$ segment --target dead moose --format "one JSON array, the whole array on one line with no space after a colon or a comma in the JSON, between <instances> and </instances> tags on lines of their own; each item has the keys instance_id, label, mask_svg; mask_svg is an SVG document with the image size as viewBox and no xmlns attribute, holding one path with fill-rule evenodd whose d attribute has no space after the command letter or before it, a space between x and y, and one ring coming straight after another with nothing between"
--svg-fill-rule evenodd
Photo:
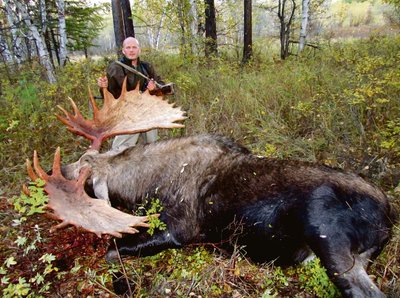
<instances>
[{"instance_id":1,"label":"dead moose","mask_svg":"<svg viewBox=\"0 0 400 298\"><path fill-rule=\"evenodd\" d=\"M119 254L141 256L152 255L169 248L179 248L192 243L228 243L235 232L238 244L245 247L247 256L258 262L275 260L276 264L287 265L301 262L313 253L320 258L331 279L345 297L385 297L365 271L371 261L376 258L388 241L395 218L395 213L383 192L356 175L334 170L328 167L297 161L280 160L256 156L240 145L222 136L210 135L191 136L160 141L151 144L139 145L118 151L99 152L102 141L118 134L143 132L155 128L171 128L184 126L175 122L185 119L184 112L161 98L137 91L124 91L118 100L105 90L105 99L103 107L99 109L90 95L94 113L92 121L84 118L72 100L74 115L63 110L65 117L58 117L70 130L91 140L91 148L75 163L61 167L59 149L57 151L51 175L46 174L40 167L36 152L34 159L34 171L28 161L28 170L32 179L39 177L46 181L45 189L49 195L48 207L53 209L53 216L63 220L55 229L72 224L97 234L110 234L118 237L117 244ZM110 206L121 206L132 211L148 197L158 197L164 208L159 217L167 225L167 229L155 232L152 236L145 232L136 233L147 227L147 218L124 213ZM106 257L111 261L117 254L112 245ZM96 198L90 197L84 190L84 184ZM237 235L238 224L241 228L241 234Z\"/></svg>"}]
</instances>

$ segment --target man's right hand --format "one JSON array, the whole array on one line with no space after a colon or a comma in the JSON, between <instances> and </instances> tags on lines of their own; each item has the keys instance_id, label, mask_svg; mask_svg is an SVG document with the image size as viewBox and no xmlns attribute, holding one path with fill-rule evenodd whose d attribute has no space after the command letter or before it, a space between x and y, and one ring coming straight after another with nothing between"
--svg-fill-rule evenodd
<instances>
[{"instance_id":1,"label":"man's right hand","mask_svg":"<svg viewBox=\"0 0 400 298\"><path fill-rule=\"evenodd\" d=\"M97 81L98 86L101 88L107 88L108 86L108 80L106 76L102 76L104 77L99 77Z\"/></svg>"}]
</instances>

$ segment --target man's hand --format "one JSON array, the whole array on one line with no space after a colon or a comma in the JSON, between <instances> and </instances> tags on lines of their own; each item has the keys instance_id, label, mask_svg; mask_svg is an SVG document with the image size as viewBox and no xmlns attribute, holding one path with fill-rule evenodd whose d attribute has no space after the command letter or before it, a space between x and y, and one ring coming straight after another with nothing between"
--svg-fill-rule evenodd
<instances>
[{"instance_id":1,"label":"man's hand","mask_svg":"<svg viewBox=\"0 0 400 298\"><path fill-rule=\"evenodd\" d=\"M150 91L152 91L156 89L156 85L154 80L152 79L148 81L147 89Z\"/></svg>"},{"instance_id":2,"label":"man's hand","mask_svg":"<svg viewBox=\"0 0 400 298\"><path fill-rule=\"evenodd\" d=\"M106 76L105 76L98 78L97 83L100 88L107 88L108 86L108 80Z\"/></svg>"}]
</instances>

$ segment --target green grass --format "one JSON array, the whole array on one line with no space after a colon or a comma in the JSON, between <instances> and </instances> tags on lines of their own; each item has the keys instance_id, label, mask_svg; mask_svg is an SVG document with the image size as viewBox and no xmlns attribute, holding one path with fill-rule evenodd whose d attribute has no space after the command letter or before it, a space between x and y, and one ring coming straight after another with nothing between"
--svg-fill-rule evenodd
<instances>
[{"instance_id":1,"label":"green grass","mask_svg":"<svg viewBox=\"0 0 400 298\"><path fill-rule=\"evenodd\" d=\"M179 56L156 53L146 53L146 60L151 61L167 82L176 82L178 89L176 95L168 98L185 108L189 117L185 129L161 132L162 138L203 133L221 133L237 140L259 154L281 158L293 158L320 162L360 173L382 187L391 197L394 204L399 206L400 149L400 68L400 37L388 38L372 37L367 40L336 44L283 61L277 61L266 54L256 44L254 61L244 67L224 53L223 58L182 60ZM21 216L13 210L12 195L18 195L21 186L27 179L24 164L26 158L31 159L33 150L38 150L44 168L49 169L56 146L61 146L64 163L76 160L87 147L88 142L69 133L56 119L57 105L70 109L67 97L73 98L86 114L88 110L88 86L97 94L96 78L102 74L108 61L104 59L100 61L87 61L71 64L57 73L59 83L49 86L43 79L42 70L35 64L16 73L1 76L0 115L0 179L3 185L1 191L0 229L5 236L0 245L0 263L7 267L7 274L0 273L0 278L9 278L9 292L28 289L36 295L46 286L36 284L35 274L40 272L54 292L81 295L103 295L112 289L110 282L110 272L117 270L101 260L108 242L68 229L51 236L47 232L50 222L39 215L29 216L17 226L11 226L11 222ZM136 284L135 297L151 297L166 295L169 289L179 297L192 293L206 297L220 297L221 293L239 294L248 297L272 297L276 295L295 295L304 291L311 295L336 294L316 263L305 269L278 269L269 264L257 266L246 260L239 250L231 257L212 247L190 247L180 251L167 251L157 256L126 261L126 266ZM372 268L372 273L383 290L394 297L399 293L400 244L399 225L392 240ZM23 236L32 244L36 236L35 224L42 230L42 240L35 242L36 250L20 258L15 242ZM57 256L50 269L59 268L47 274L43 272L50 264L43 262L34 271L36 260L49 253ZM1 289L8 286L2 282Z\"/></svg>"}]
</instances>

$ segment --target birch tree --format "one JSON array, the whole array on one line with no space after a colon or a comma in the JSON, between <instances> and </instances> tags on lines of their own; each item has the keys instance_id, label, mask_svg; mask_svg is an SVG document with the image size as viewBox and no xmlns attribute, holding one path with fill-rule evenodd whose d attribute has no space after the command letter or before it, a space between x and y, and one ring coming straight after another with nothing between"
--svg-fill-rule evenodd
<instances>
[{"instance_id":1,"label":"birch tree","mask_svg":"<svg viewBox=\"0 0 400 298\"><path fill-rule=\"evenodd\" d=\"M41 32L45 32L47 29L47 18L46 5L46 1L44 0L39 0L39 12L40 16Z\"/></svg>"},{"instance_id":2,"label":"birch tree","mask_svg":"<svg viewBox=\"0 0 400 298\"><path fill-rule=\"evenodd\" d=\"M50 60L48 51L47 50L43 39L38 29L34 24L31 19L29 15L25 4L17 1L15 3L21 15L23 21L28 29L34 40L37 48L40 63L46 70L47 78L50 83L55 83L56 81L54 70L53 66Z\"/></svg>"},{"instance_id":3,"label":"birch tree","mask_svg":"<svg viewBox=\"0 0 400 298\"><path fill-rule=\"evenodd\" d=\"M161 14L155 24L149 24L146 26L146 30L148 39L148 42L151 48L158 49L159 49L160 43L161 33L166 15L166 10L163 10Z\"/></svg>"},{"instance_id":4,"label":"birch tree","mask_svg":"<svg viewBox=\"0 0 400 298\"><path fill-rule=\"evenodd\" d=\"M289 48L291 28L293 21L296 8L296 4L295 0L278 0L278 16L280 24L280 56L282 60L286 59L289 55ZM287 5L290 1L292 5Z\"/></svg>"},{"instance_id":5,"label":"birch tree","mask_svg":"<svg viewBox=\"0 0 400 298\"><path fill-rule=\"evenodd\" d=\"M192 38L191 43L191 44L192 50L191 48L192 53L196 53L196 38L198 35L198 18L197 1L195 0L189 0L189 20L190 26L189 24L190 34Z\"/></svg>"},{"instance_id":6,"label":"birch tree","mask_svg":"<svg viewBox=\"0 0 400 298\"><path fill-rule=\"evenodd\" d=\"M18 28L18 24L19 20L17 14L17 8L15 4L12 0L4 0L6 14L9 28L10 28L11 35L12 41L11 39L13 57L15 61L18 65L20 65L22 60L23 55L23 51L22 40L21 35L22 35Z\"/></svg>"},{"instance_id":7,"label":"birch tree","mask_svg":"<svg viewBox=\"0 0 400 298\"><path fill-rule=\"evenodd\" d=\"M146 0L144 1L140 1L134 2L133 7L135 7L134 16L136 22L140 28L144 28L144 32L148 45L152 48L157 49L160 47L160 43L166 21L173 23L174 16L171 8L172 6L170 0ZM175 29L169 26L168 31L170 32Z\"/></svg>"},{"instance_id":8,"label":"birch tree","mask_svg":"<svg viewBox=\"0 0 400 298\"><path fill-rule=\"evenodd\" d=\"M4 35L4 29L1 21L0 23L0 33L1 31L0 38L0 52L2 59L5 63L9 63L13 61L11 52L8 45L7 41Z\"/></svg>"},{"instance_id":9,"label":"birch tree","mask_svg":"<svg viewBox=\"0 0 400 298\"><path fill-rule=\"evenodd\" d=\"M58 15L58 22L59 26L58 30L60 38L59 47L59 64L62 68L65 65L67 57L68 52L67 49L67 33L66 29L65 8L65 4L64 0L56 0L57 9Z\"/></svg>"},{"instance_id":10,"label":"birch tree","mask_svg":"<svg viewBox=\"0 0 400 298\"><path fill-rule=\"evenodd\" d=\"M163 26L165 17L166 17L166 10L163 10L161 17L159 19L158 25L157 25L153 39L153 41L152 45L155 49L159 49L161 33L161 30Z\"/></svg>"},{"instance_id":11,"label":"birch tree","mask_svg":"<svg viewBox=\"0 0 400 298\"><path fill-rule=\"evenodd\" d=\"M298 52L300 53L304 48L306 42L307 32L307 28L309 17L309 0L302 0L301 27L300 32L299 45Z\"/></svg>"}]
</instances>

